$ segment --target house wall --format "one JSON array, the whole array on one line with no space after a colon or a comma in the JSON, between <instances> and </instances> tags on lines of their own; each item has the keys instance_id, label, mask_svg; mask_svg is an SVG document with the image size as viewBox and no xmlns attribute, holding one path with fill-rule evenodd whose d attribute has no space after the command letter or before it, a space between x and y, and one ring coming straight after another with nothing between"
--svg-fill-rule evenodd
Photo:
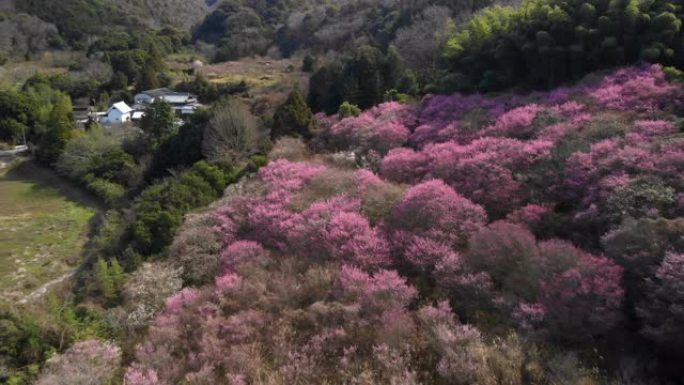
<instances>
[{"instance_id":1,"label":"house wall","mask_svg":"<svg viewBox=\"0 0 684 385\"><path fill-rule=\"evenodd\" d=\"M106 119L106 122L110 124L120 124L122 123L131 121L131 115L132 114L128 113L125 114L118 110L114 109L113 109L109 111L109 112Z\"/></svg>"}]
</instances>

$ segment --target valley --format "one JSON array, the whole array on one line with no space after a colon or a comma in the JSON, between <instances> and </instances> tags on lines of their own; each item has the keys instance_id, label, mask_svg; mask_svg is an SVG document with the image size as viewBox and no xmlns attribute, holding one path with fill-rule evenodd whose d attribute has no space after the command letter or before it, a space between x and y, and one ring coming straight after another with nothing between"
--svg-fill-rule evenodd
<instances>
[{"instance_id":1,"label":"valley","mask_svg":"<svg viewBox=\"0 0 684 385\"><path fill-rule=\"evenodd\" d=\"M673 0L0 0L0 385L681 385L684 375L684 175L684 3Z\"/></svg>"},{"instance_id":2,"label":"valley","mask_svg":"<svg viewBox=\"0 0 684 385\"><path fill-rule=\"evenodd\" d=\"M0 172L0 297L11 303L16 303L45 283L75 270L82 261L82 249L86 241L90 223L100 206L94 199L65 182L48 170L42 169L29 160L19 159Z\"/></svg>"}]
</instances>

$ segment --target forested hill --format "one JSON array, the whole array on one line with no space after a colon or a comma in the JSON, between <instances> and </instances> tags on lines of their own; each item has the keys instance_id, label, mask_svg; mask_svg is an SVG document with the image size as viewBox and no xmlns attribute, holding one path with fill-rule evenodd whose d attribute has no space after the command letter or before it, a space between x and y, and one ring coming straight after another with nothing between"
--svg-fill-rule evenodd
<instances>
[{"instance_id":1,"label":"forested hill","mask_svg":"<svg viewBox=\"0 0 684 385\"><path fill-rule=\"evenodd\" d=\"M210 4L214 4L215 0L62 0L58 1L48 0L14 0L16 10L38 18L45 22L53 24L57 27L60 37L70 44L82 43L88 36L97 35L116 27L159 27L165 25L173 25L188 29L200 21L210 10Z\"/></svg>"},{"instance_id":2,"label":"forested hill","mask_svg":"<svg viewBox=\"0 0 684 385\"><path fill-rule=\"evenodd\" d=\"M315 54L346 51L354 47L369 45L385 48L397 38L399 32L422 19L422 14L428 9L437 7L440 11L432 14L432 33L438 33L443 22L452 15L465 18L473 11L502 1L488 0L412 0L408 1L392 0L342 0L333 2L322 0L289 0L285 1L263 0L223 0L204 20L195 33L195 39L218 45L216 55L218 60L235 59L246 55L265 54L268 49L275 46L281 55L288 56L301 49L312 50Z\"/></svg>"}]
</instances>

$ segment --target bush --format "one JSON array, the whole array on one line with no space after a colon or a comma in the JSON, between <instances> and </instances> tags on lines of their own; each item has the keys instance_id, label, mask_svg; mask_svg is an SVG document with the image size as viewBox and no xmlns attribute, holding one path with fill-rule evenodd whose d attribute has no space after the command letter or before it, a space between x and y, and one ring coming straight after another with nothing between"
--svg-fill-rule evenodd
<instances>
[{"instance_id":1,"label":"bush","mask_svg":"<svg viewBox=\"0 0 684 385\"><path fill-rule=\"evenodd\" d=\"M484 271L489 274L493 281L497 290L515 295L528 301L538 297L543 273L543 264L534 235L526 229L519 226L501 222L497 222L475 233L470 239L467 260L470 265L478 271Z\"/></svg>"},{"instance_id":2,"label":"bush","mask_svg":"<svg viewBox=\"0 0 684 385\"><path fill-rule=\"evenodd\" d=\"M220 196L229 180L221 169L204 161L199 161L189 170L177 177L152 186L144 190L138 197L134 206L136 217L133 227L133 236L137 249L145 255L157 254L171 244L176 230L182 223L183 215L193 209L209 204Z\"/></svg>"},{"instance_id":3,"label":"bush","mask_svg":"<svg viewBox=\"0 0 684 385\"><path fill-rule=\"evenodd\" d=\"M88 183L87 188L93 193L104 201L107 206L112 207L123 201L123 199L126 195L126 189L121 185L102 179L95 179Z\"/></svg>"}]
</instances>

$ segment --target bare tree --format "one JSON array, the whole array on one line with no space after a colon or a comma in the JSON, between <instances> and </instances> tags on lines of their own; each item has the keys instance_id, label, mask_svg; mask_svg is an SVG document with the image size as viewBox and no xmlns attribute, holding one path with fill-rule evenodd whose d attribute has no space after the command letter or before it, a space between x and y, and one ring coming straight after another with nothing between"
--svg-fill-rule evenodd
<instances>
[{"instance_id":1,"label":"bare tree","mask_svg":"<svg viewBox=\"0 0 684 385\"><path fill-rule=\"evenodd\" d=\"M224 158L237 159L246 157L255 153L264 139L265 134L259 125L256 119L249 111L246 105L241 101L237 99L230 99L216 111L209 125L205 131L202 146L203 154L210 159Z\"/></svg>"},{"instance_id":2,"label":"bare tree","mask_svg":"<svg viewBox=\"0 0 684 385\"><path fill-rule=\"evenodd\" d=\"M412 25L399 31L396 38L395 43L408 67L429 78L438 66L438 62L443 49L450 35L450 28L454 24L450 16L451 12L449 8L438 6L433 6L425 9L422 13Z\"/></svg>"}]
</instances>

